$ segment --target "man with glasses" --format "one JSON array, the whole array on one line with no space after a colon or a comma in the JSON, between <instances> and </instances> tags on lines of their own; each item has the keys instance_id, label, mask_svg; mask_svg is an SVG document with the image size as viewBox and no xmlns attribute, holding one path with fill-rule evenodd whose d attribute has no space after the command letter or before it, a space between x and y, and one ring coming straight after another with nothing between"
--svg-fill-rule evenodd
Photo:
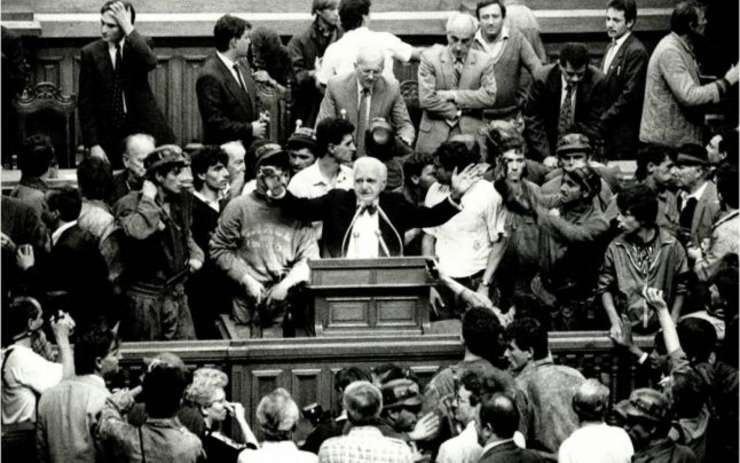
<instances>
[{"instance_id":1,"label":"man with glasses","mask_svg":"<svg viewBox=\"0 0 740 463\"><path fill-rule=\"evenodd\" d=\"M558 63L544 66L535 73L524 110L525 122L524 134L530 148L529 157L547 163L555 148L559 137L572 132L580 132L589 137L594 145L601 140L601 116L605 108L604 97L605 92L603 72L589 64L589 54L585 45L578 43L566 43L561 51Z\"/></svg>"},{"instance_id":2,"label":"man with glasses","mask_svg":"<svg viewBox=\"0 0 740 463\"><path fill-rule=\"evenodd\" d=\"M365 155L365 136L372 120L377 117L381 117L390 122L391 126L400 139L410 146L414 140L415 132L397 81L388 79L382 75L384 67L384 56L382 50L376 47L364 47L358 51L354 66L354 72L334 77L328 80L326 92L321 104L317 118L319 122L328 117L343 117L349 120L356 128L354 135L358 158Z\"/></svg>"}]
</instances>

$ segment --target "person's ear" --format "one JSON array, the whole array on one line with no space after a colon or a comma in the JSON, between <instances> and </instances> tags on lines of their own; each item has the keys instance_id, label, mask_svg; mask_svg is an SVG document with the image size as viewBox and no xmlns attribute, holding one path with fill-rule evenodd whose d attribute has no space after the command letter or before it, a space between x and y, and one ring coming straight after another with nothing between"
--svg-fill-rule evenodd
<instances>
[{"instance_id":1,"label":"person's ear","mask_svg":"<svg viewBox=\"0 0 740 463\"><path fill-rule=\"evenodd\" d=\"M101 357L96 357L94 363L95 361L95 367L96 371L101 371L102 369L103 358Z\"/></svg>"},{"instance_id":2,"label":"person's ear","mask_svg":"<svg viewBox=\"0 0 740 463\"><path fill-rule=\"evenodd\" d=\"M420 182L420 176L418 175L412 175L410 178L411 183L416 186L418 186Z\"/></svg>"},{"instance_id":3,"label":"person's ear","mask_svg":"<svg viewBox=\"0 0 740 463\"><path fill-rule=\"evenodd\" d=\"M202 181L205 182L206 174L204 173L198 173L200 174L196 174L197 178Z\"/></svg>"}]
</instances>

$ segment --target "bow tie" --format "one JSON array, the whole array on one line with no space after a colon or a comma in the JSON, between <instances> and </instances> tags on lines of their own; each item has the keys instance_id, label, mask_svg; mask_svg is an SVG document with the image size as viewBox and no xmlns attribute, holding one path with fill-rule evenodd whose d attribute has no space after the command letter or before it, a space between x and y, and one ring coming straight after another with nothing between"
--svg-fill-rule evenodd
<instances>
[{"instance_id":1,"label":"bow tie","mask_svg":"<svg viewBox=\"0 0 740 463\"><path fill-rule=\"evenodd\" d=\"M366 212L371 215L376 213L377 211L378 205L377 200L373 202L368 204L360 203L358 204L358 208L360 215L361 213Z\"/></svg>"}]
</instances>

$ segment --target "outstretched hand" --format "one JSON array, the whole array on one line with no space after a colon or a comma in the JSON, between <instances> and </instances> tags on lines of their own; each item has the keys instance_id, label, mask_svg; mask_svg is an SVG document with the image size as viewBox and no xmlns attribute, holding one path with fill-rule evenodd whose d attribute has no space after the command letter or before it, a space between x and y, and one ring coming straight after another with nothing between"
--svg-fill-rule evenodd
<instances>
[{"instance_id":1,"label":"outstretched hand","mask_svg":"<svg viewBox=\"0 0 740 463\"><path fill-rule=\"evenodd\" d=\"M656 311L659 310L668 309L667 303L664 298L663 291L656 288L646 287L643 292L643 295L648 304L653 307Z\"/></svg>"},{"instance_id":2,"label":"outstretched hand","mask_svg":"<svg viewBox=\"0 0 740 463\"><path fill-rule=\"evenodd\" d=\"M486 163L477 163L466 166L460 173L456 167L452 172L451 185L452 189L451 196L453 200L458 201L478 180L482 179L483 175L490 167L490 165Z\"/></svg>"}]
</instances>

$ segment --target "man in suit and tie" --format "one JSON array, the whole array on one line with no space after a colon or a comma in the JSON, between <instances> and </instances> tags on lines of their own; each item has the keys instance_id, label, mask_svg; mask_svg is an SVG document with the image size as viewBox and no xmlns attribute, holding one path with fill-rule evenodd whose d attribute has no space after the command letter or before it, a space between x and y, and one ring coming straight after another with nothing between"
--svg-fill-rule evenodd
<instances>
[{"instance_id":1,"label":"man in suit and tie","mask_svg":"<svg viewBox=\"0 0 740 463\"><path fill-rule=\"evenodd\" d=\"M471 49L477 27L476 20L468 14L456 13L451 16L446 25L448 46L436 45L423 52L418 72L419 104L423 114L419 129L416 151L424 153L433 153L440 144L456 134L476 134L484 124L482 117L483 108L493 107L496 97L497 87L494 72L493 59L484 52Z\"/></svg>"},{"instance_id":2,"label":"man in suit and tie","mask_svg":"<svg viewBox=\"0 0 740 463\"><path fill-rule=\"evenodd\" d=\"M716 184L710 180L711 172L705 149L699 145L693 144L685 144L678 149L678 154L675 164L677 168L677 181L680 192L678 200L680 233L679 237L685 245L701 246L703 241L711 238L713 224L719 215L720 207Z\"/></svg>"},{"instance_id":3,"label":"man in suit and tie","mask_svg":"<svg viewBox=\"0 0 740 463\"><path fill-rule=\"evenodd\" d=\"M101 9L101 38L83 47L81 51L79 82L79 115L84 145L93 156L109 160L115 169L122 168L122 140L132 133L147 133L153 136L159 144L175 143L175 137L157 104L147 79L147 74L157 66L157 58L145 39L134 29L135 15L134 7L127 1L107 1Z\"/></svg>"},{"instance_id":4,"label":"man in suit and tie","mask_svg":"<svg viewBox=\"0 0 740 463\"><path fill-rule=\"evenodd\" d=\"M330 78L317 118L317 122L329 117L342 117L345 113L347 119L356 127L355 136L358 157L365 155L365 134L373 118L382 117L389 121L394 131L400 139L410 146L414 140L415 132L397 82L386 79L382 74L384 67L384 56L381 48L365 47L358 51L353 73L348 73Z\"/></svg>"},{"instance_id":5,"label":"man in suit and tie","mask_svg":"<svg viewBox=\"0 0 740 463\"><path fill-rule=\"evenodd\" d=\"M635 36L632 31L636 21L637 11L635 0L610 0L607 6L606 19L607 33L611 40L601 64L601 69L605 75L606 98L608 107L600 116L603 125L606 156L609 160L634 159L637 149L647 66L649 56L643 44Z\"/></svg>"},{"instance_id":6,"label":"man in suit and tie","mask_svg":"<svg viewBox=\"0 0 740 463\"><path fill-rule=\"evenodd\" d=\"M267 131L267 120L258 115L256 89L250 70L240 59L246 57L249 49L251 26L246 20L226 14L219 19L214 28L216 52L207 59L197 80L196 89L198 104L203 124L203 140L205 144L221 145L228 142L242 140L244 147L249 147L255 139L265 138Z\"/></svg>"},{"instance_id":7,"label":"man in suit and tie","mask_svg":"<svg viewBox=\"0 0 740 463\"><path fill-rule=\"evenodd\" d=\"M480 406L479 419L477 424L478 442L483 448L479 463L539 463L545 460L533 451L518 447L514 441L514 434L519 427L520 414L514 400L506 394L496 393L490 397L483 400Z\"/></svg>"},{"instance_id":8,"label":"man in suit and tie","mask_svg":"<svg viewBox=\"0 0 740 463\"><path fill-rule=\"evenodd\" d=\"M524 134L530 148L528 156L533 159L543 161L555 153L558 139L567 133L576 132L584 134L591 140L592 146L602 140L601 127L601 116L604 111L604 77L602 72L595 67L590 65L588 51L585 45L577 43L567 43L561 51L558 63L541 67L535 74L528 96L524 111L525 119L525 127ZM551 161L555 163L554 157Z\"/></svg>"}]
</instances>

